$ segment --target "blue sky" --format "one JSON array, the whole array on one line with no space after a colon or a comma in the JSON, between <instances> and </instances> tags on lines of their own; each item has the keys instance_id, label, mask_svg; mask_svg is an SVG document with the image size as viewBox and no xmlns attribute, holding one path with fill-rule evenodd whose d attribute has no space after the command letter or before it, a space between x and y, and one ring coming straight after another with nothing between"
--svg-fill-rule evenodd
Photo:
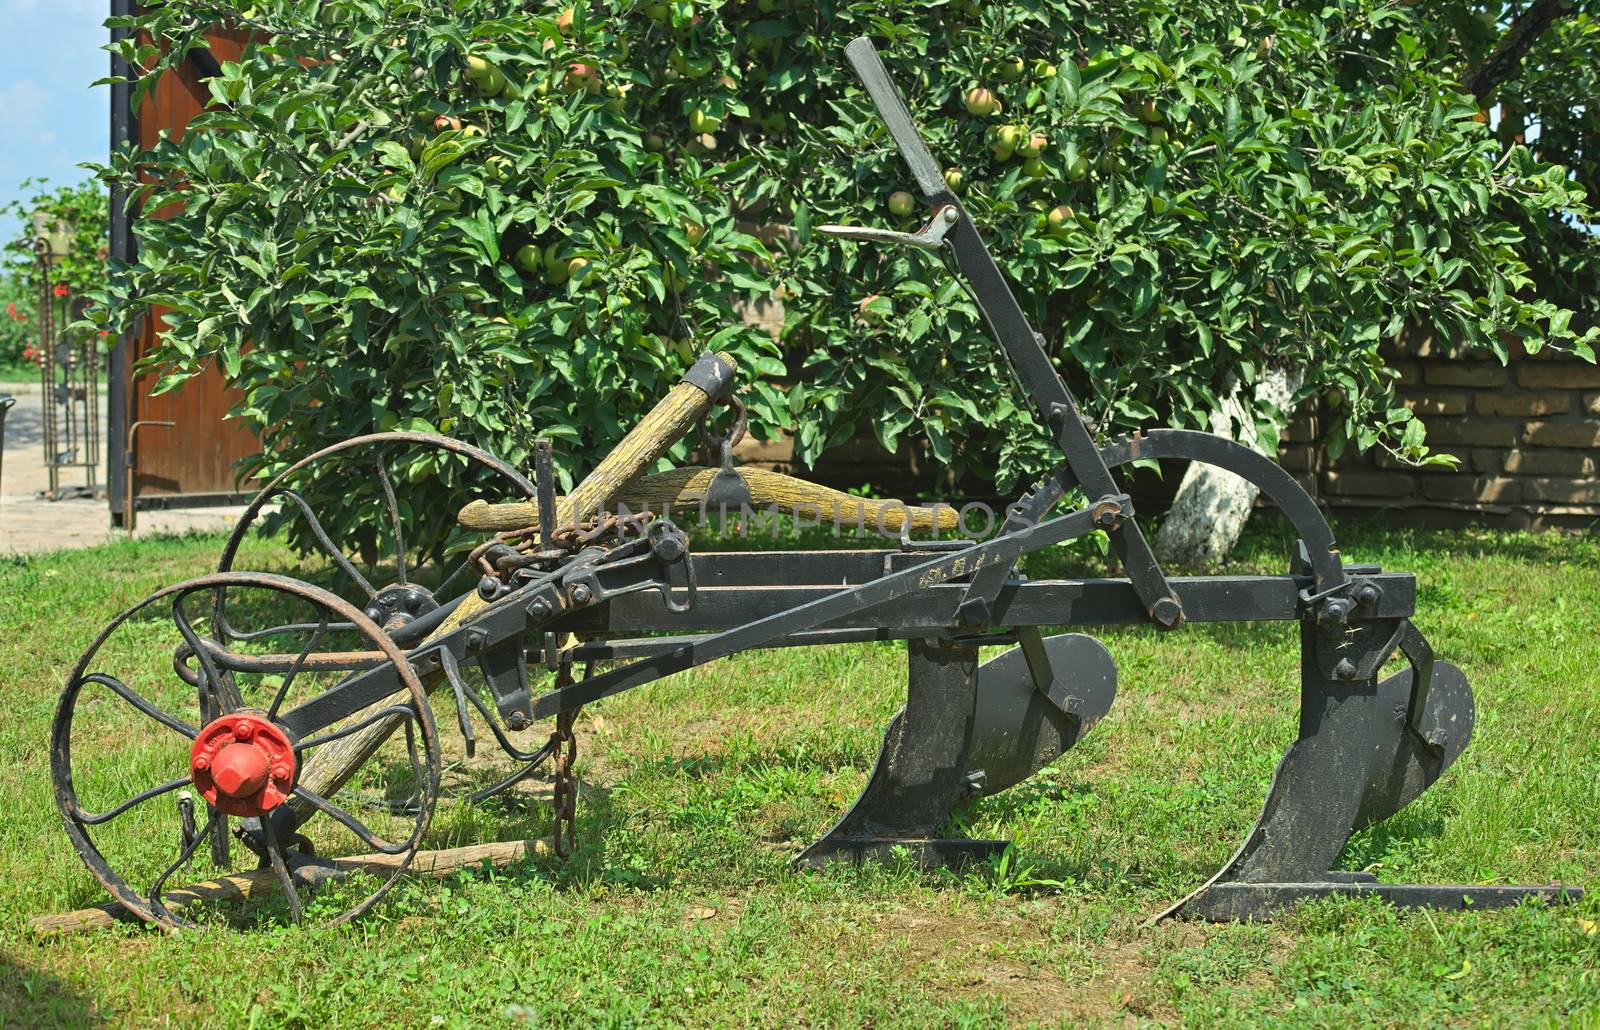
<instances>
[{"instance_id":1,"label":"blue sky","mask_svg":"<svg viewBox=\"0 0 1600 1030\"><path fill-rule=\"evenodd\" d=\"M99 48L109 35L102 24L109 11L109 0L0 0L0 117L0 204L18 196L22 179L45 176L55 185L79 181L88 174L74 166L83 161L104 161L109 147L109 88L89 88L88 84L109 74L109 55ZM15 222L0 218L0 238L9 239L17 229Z\"/></svg>"}]
</instances>

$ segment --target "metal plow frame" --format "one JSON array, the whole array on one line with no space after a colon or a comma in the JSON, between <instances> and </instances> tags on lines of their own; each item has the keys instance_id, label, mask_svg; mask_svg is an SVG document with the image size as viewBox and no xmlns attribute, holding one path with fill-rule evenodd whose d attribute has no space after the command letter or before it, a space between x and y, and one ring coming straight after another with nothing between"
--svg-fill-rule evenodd
<instances>
[{"instance_id":1,"label":"metal plow frame","mask_svg":"<svg viewBox=\"0 0 1600 1030\"><path fill-rule=\"evenodd\" d=\"M1416 585L1412 576L1343 562L1330 528L1312 498L1270 458L1209 434L1167 429L1098 443L958 198L949 190L869 40L857 39L846 52L930 205L930 222L917 234L831 225L829 235L926 249L952 260L1063 461L1011 507L999 534L985 541L912 541L878 550L691 554L686 536L666 518L607 515L604 510L715 404L732 402L733 364L726 355L705 355L652 413L566 498L556 498L548 447L537 449L533 480L498 469L526 500L507 506L476 501L462 512L510 526L472 553L482 577L474 591L441 602L414 585L380 590L370 584L362 626L385 634L385 650L333 655L350 673L330 689L274 717L288 740L308 740L360 723L296 773L297 789L325 797L401 723L383 714L396 697L449 686L464 735L474 707L503 749L525 767L500 790L548 759L556 764L558 825L571 826L572 719L587 704L741 651L869 640L907 641L907 703L889 724L877 764L853 808L796 859L807 866L904 852L928 865L956 865L994 855L1005 841L939 838L952 808L1018 783L1080 741L1114 703L1117 673L1104 647L1081 633L1044 637L1042 628L1239 621L1298 622L1302 672L1299 734L1278 765L1262 814L1237 852L1200 888L1162 913L1222 920L1267 918L1310 897L1375 896L1405 906L1495 908L1536 897L1555 902L1580 896L1572 886L1400 886L1332 869L1351 834L1396 813L1434 783L1467 746L1474 726L1473 694L1461 670L1437 658L1414 624ZM1155 559L1114 469L1144 459L1206 462L1251 480L1292 522L1300 542L1283 575L1168 577ZM1105 532L1125 577L1032 581L1015 573L1021 556L1097 531ZM301 865L291 842L314 809L288 802L236 831L281 869ZM203 649L223 680L237 669L293 668L307 656L240 655L220 631ZM748 484L725 460L700 499L730 505L749 500ZM522 729L545 717L557 721L550 744L536 752L516 751L500 728ZM541 662L558 671L555 689L534 697L528 669ZM463 667L482 668L495 711L462 682ZM978 647L1005 644L1012 649L980 666ZM421 443L467 455L466 445L429 437ZM1383 680L1379 672L1398 654L1409 667ZM1064 514L1053 514L1075 492L1088 502ZM227 627L219 593L216 625Z\"/></svg>"}]
</instances>

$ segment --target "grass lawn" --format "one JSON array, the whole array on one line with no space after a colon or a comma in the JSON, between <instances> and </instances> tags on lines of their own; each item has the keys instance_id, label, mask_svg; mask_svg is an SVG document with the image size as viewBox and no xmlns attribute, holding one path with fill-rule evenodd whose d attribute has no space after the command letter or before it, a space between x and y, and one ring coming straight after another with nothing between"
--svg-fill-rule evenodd
<instances>
[{"instance_id":1,"label":"grass lawn","mask_svg":"<svg viewBox=\"0 0 1600 1030\"><path fill-rule=\"evenodd\" d=\"M39 941L26 919L105 900L60 829L47 772L47 728L65 672L103 621L156 587L212 568L219 538L133 542L0 564L0 667L8 671L0 729L0 1026L109 1023L242 1026L749 1025L997 1026L1168 1023L1227 1026L1600 1025L1600 894L1575 907L1478 914L1401 914L1375 903L1320 902L1274 925L1140 924L1226 860L1254 818L1295 721L1298 665L1293 626L1196 626L1162 637L1141 628L1104 634L1120 673L1118 705L1081 746L1027 783L958 816L962 831L1016 841L1010 869L936 875L893 866L796 873L788 860L852 801L877 753L882 727L903 693L903 647L859 645L736 656L590 708L580 722L580 852L569 862L540 858L518 869L404 883L372 914L352 927L165 935L134 927ZM1392 881L1600 883L1600 539L1393 532L1343 525L1345 557L1419 575L1419 624L1439 654L1462 665L1478 693L1475 742L1437 786L1398 817L1355 838L1343 862ZM440 809L430 847L548 832L542 805ZM1288 542L1268 527L1245 541L1237 569L1281 572ZM293 568L281 550L259 543L242 566Z\"/></svg>"}]
</instances>

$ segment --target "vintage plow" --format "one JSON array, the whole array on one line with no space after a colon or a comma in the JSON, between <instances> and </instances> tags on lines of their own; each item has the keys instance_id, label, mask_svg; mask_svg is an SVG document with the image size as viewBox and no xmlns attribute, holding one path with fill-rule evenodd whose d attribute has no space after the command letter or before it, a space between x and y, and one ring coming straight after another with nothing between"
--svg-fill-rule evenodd
<instances>
[{"instance_id":1,"label":"vintage plow","mask_svg":"<svg viewBox=\"0 0 1600 1030\"><path fill-rule=\"evenodd\" d=\"M365 911L405 870L424 839L441 793L443 722L469 757L490 738L505 756L496 773L461 789L469 800L509 791L547 763L553 768L558 847L572 840L574 717L581 707L741 651L869 640L906 640L907 694L859 800L797 860L809 865L879 856L903 847L924 864L954 864L995 854L1004 841L939 838L952 807L1018 784L1078 742L1113 705L1117 670L1104 646L1083 633L1044 636L1042 627L1273 620L1299 623L1301 718L1255 826L1222 869L1168 912L1213 919L1262 919L1307 897L1374 896L1405 906L1489 908L1578 895L1571 887L1394 885L1333 867L1351 833L1393 815L1424 792L1465 749L1474 726L1474 697L1460 669L1436 657L1414 623L1414 577L1344 562L1314 501L1269 458L1213 435L1166 429L1098 444L959 200L947 187L869 41L846 50L932 209L920 233L827 226L831 236L921 248L953 262L1063 459L1059 467L1014 503L999 533L986 540L912 540L912 532L947 527L947 513L860 501L783 476L740 473L724 458L721 467L641 475L715 406L734 406L732 360L709 353L576 489L556 497L548 445L537 449L532 479L472 446L431 435L393 433L353 439L300 461L266 487L241 519L216 572L162 590L116 618L73 669L53 724L52 762L59 807L72 843L99 881L133 914L172 928L192 921L171 903L185 878L254 865L279 883L291 916L343 920ZM1282 576L1170 577L1155 560L1115 470L1139 459L1207 462L1253 481L1294 526L1299 542ZM655 510L682 504L781 504L810 518L876 522L901 534L897 548L818 552L692 553L685 533ZM483 475L461 523L490 536L450 578L427 580L406 564L404 480L443 456ZM371 495L389 513L392 579L371 581L325 533L300 485L319 477ZM341 573L348 597L305 582L233 568L241 540L272 509L303 519ZM1102 530L1126 573L1124 578L1033 580L1015 574L1021 556ZM101 759L108 746L135 738L144 744L133 765ZM542 746L523 748L511 738L545 719L556 727ZM339 855L352 852L374 873L341 880ZM553 669L553 687L536 695L530 669ZM980 665L979 646L1010 644L1009 650ZM1384 666L1398 656L1405 667L1381 679ZM1087 503L1058 514L1071 495Z\"/></svg>"}]
</instances>

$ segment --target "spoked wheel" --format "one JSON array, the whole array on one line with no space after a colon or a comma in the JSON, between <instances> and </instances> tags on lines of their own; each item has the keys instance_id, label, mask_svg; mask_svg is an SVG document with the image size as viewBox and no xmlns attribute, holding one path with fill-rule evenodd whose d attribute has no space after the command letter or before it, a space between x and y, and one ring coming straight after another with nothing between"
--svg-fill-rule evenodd
<instances>
[{"instance_id":1,"label":"spoked wheel","mask_svg":"<svg viewBox=\"0 0 1600 1030\"><path fill-rule=\"evenodd\" d=\"M212 894L262 896L256 915L330 923L344 922L368 910L405 871L427 831L438 793L440 741L422 684L395 641L358 608L322 588L270 573L218 573L164 588L116 617L79 659L60 699L52 728L52 770L58 806L73 845L98 881L133 914L171 929L228 919L182 888L253 869ZM352 676L392 664L398 691L378 705L299 739L294 714ZM343 777L314 791L302 781L302 772L326 750L344 747ZM348 741L385 719L394 731L360 754L348 754ZM231 623L227 634L216 630L224 609ZM274 879L281 895L260 888Z\"/></svg>"},{"instance_id":2,"label":"spoked wheel","mask_svg":"<svg viewBox=\"0 0 1600 1030\"><path fill-rule=\"evenodd\" d=\"M323 561L302 574L354 604L406 648L417 645L446 617L451 603L474 587L483 571L463 555L444 561L415 551L416 540L437 537L441 519L453 524L458 507L472 499L536 500L536 486L512 465L470 444L444 436L415 432L387 432L351 438L312 454L277 475L255 497L238 522L220 558L218 572L231 572L248 533L271 526L291 526ZM446 761L446 795L477 802L526 781L550 755L553 744L523 743L496 717L480 673L470 666L458 670L455 684L438 695ZM406 485L422 478L446 478L457 496L436 510L419 511L408 503ZM321 500L338 495L343 511L366 506L351 540L344 530L327 528L319 511ZM225 609L218 625L221 640L238 639ZM478 744L493 742L500 754L493 759L478 753Z\"/></svg>"},{"instance_id":3,"label":"spoked wheel","mask_svg":"<svg viewBox=\"0 0 1600 1030\"><path fill-rule=\"evenodd\" d=\"M436 538L439 528L453 524L458 506L418 512L407 502L405 484L425 479L447 478L460 492L462 503L474 497L536 499L535 485L511 465L478 448L452 438L419 432L387 432L351 438L312 454L277 475L257 494L240 518L219 560L218 572L232 571L245 536L268 523L294 526L328 564L307 577L361 607L371 619L391 633L439 608L439 604L471 588L478 577L469 561L440 562L410 549L419 538ZM322 499L335 496L345 511L367 507L370 514L352 526L329 532L317 510Z\"/></svg>"}]
</instances>

